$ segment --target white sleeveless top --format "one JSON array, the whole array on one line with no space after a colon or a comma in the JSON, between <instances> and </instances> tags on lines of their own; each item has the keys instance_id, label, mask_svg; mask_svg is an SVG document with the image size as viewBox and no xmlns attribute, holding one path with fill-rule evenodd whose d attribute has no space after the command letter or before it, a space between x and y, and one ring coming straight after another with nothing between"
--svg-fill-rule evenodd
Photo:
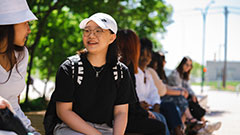
<instances>
[{"instance_id":1,"label":"white sleeveless top","mask_svg":"<svg viewBox=\"0 0 240 135\"><path fill-rule=\"evenodd\" d=\"M9 101L17 115L22 121L26 127L27 129L31 124L31 123L29 119L25 116L20 107L18 103L18 97L24 89L26 84L25 82L25 78L27 71L28 55L28 51L26 47L24 49L25 56L19 64L18 62L18 73L16 69L16 63L13 68L11 75L9 79L6 83L2 83L6 81L8 77L10 72L9 71L7 72L0 64L0 96L1 96ZM15 56L18 57L19 53L15 51Z\"/></svg>"}]
</instances>

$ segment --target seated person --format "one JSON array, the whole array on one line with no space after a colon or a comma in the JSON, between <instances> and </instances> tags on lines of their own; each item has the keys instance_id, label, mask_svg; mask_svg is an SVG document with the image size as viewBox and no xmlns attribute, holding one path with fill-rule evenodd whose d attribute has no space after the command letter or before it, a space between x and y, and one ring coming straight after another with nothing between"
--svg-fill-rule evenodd
<instances>
[{"instance_id":1,"label":"seated person","mask_svg":"<svg viewBox=\"0 0 240 135\"><path fill-rule=\"evenodd\" d=\"M163 95L162 100L164 102L172 102L179 107L181 114L183 124L186 120L184 119L186 119L190 122L196 122L196 120L191 114L188 106L188 102L187 98L188 96L188 92L186 89L177 87L169 86L168 84L168 80L165 73L164 67L166 62L165 59L165 57L162 53L161 55L158 53L157 52L153 52L152 59L151 63L148 65L152 75L155 81L155 84L158 83L158 86L160 84L158 80L161 80L162 84L163 85L165 86L167 90L165 95ZM160 91L159 88L158 91Z\"/></svg>"},{"instance_id":2,"label":"seated person","mask_svg":"<svg viewBox=\"0 0 240 135\"><path fill-rule=\"evenodd\" d=\"M137 73L138 64L139 60L140 46L140 41L136 33L131 30L119 30L117 34L117 39L116 41L118 48L119 46L121 58L120 61L127 65L134 85L134 91L137 99L136 103L129 104L128 122L127 125L126 132L124 133L138 133L146 135L165 135L165 126L161 121L157 120L155 116L153 115L151 111L146 110L141 107L136 93L136 80L134 74L135 73Z\"/></svg>"},{"instance_id":3,"label":"seated person","mask_svg":"<svg viewBox=\"0 0 240 135\"><path fill-rule=\"evenodd\" d=\"M181 61L177 68L168 76L168 83L170 86L174 86L186 89L189 94L189 96L187 97L192 116L199 120L203 121L206 125L204 128L208 129L203 131L212 132L215 130L218 130L221 126L221 122L211 123L205 123L207 122L204 117L206 111L199 105L198 100L194 92L191 88L189 83L190 77L190 73L193 67L192 65L192 61L190 57L184 57Z\"/></svg>"},{"instance_id":4,"label":"seated person","mask_svg":"<svg viewBox=\"0 0 240 135\"><path fill-rule=\"evenodd\" d=\"M168 127L170 131L171 132L175 131L175 133L180 135L183 134L181 130L181 126L182 124L181 119L178 113L177 108L173 103L161 103L161 100L159 94L158 96L158 91L155 85L151 75L147 67L151 60L152 46L152 42L148 39L144 38L140 40L141 42L141 49L140 53L139 64L138 72L139 73L135 74L136 80L136 89L139 100L142 107L147 110L152 110L155 116L160 118L163 114L166 119Z\"/></svg>"},{"instance_id":5,"label":"seated person","mask_svg":"<svg viewBox=\"0 0 240 135\"><path fill-rule=\"evenodd\" d=\"M74 72L72 62L68 58L59 68L56 78L56 85L54 93L53 93L56 104L56 112L61 121L57 123L53 132L56 135L81 135L83 134L100 135L124 134L127 125L128 109L128 104L133 103L136 101L134 94L132 81L127 67L122 63L118 62L118 56L116 42L115 42L117 31L117 23L110 15L103 13L96 13L90 17L82 20L79 26L83 31L83 42L86 49L85 49L74 56L77 60L78 72ZM121 70L121 75L117 75L117 79L121 79L118 86L116 82L113 72L114 67L119 67ZM77 79L72 78L77 74Z\"/></svg>"},{"instance_id":6,"label":"seated person","mask_svg":"<svg viewBox=\"0 0 240 135\"><path fill-rule=\"evenodd\" d=\"M38 134L35 130L31 125L31 121L27 117L21 109L19 103L19 96L24 89L26 84L25 81L25 77L27 73L28 54L28 50L25 44L27 37L31 32L28 22L32 20L37 20L36 16L32 12L29 8L26 0L0 0L0 11L0 108L5 109L6 106L13 112L15 113L16 117L20 119L24 126L28 131L33 133L37 135ZM9 135L16 135L16 132L6 131L0 125L0 134ZM12 107L10 108L10 103ZM6 100L8 103L6 104Z\"/></svg>"}]
</instances>

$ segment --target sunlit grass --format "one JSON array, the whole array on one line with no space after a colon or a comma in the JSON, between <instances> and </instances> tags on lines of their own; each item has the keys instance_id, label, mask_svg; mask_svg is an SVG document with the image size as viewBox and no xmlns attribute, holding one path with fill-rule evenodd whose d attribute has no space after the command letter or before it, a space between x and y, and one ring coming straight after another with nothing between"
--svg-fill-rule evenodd
<instances>
[{"instance_id":1,"label":"sunlit grass","mask_svg":"<svg viewBox=\"0 0 240 135\"><path fill-rule=\"evenodd\" d=\"M222 86L222 81L212 81L208 82L205 82L204 85L206 86L210 86L211 89L216 90L221 90L232 91L236 91L237 84L238 85L240 85L240 81L228 81L226 82L226 86L224 89ZM192 83L192 85L201 85L201 83Z\"/></svg>"}]
</instances>

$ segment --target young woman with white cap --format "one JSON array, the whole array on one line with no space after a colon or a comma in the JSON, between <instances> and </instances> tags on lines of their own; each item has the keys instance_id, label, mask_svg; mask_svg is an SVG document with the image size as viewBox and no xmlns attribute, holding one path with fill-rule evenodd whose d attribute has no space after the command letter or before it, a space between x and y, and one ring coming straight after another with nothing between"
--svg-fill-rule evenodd
<instances>
[{"instance_id":1,"label":"young woman with white cap","mask_svg":"<svg viewBox=\"0 0 240 135\"><path fill-rule=\"evenodd\" d=\"M25 77L27 68L28 56L28 49L24 46L26 39L28 35L31 31L29 27L28 22L32 20L38 20L35 16L30 10L26 1L27 0L1 0L0 5L0 109L8 108L14 112L20 119L23 123L26 128L31 132L35 132L35 134L40 134L34 131L30 121L24 114L20 108L19 103L19 95L23 90L25 86ZM16 135L16 133L7 131L0 130L0 135L4 134L5 135Z\"/></svg>"},{"instance_id":2,"label":"young woman with white cap","mask_svg":"<svg viewBox=\"0 0 240 135\"><path fill-rule=\"evenodd\" d=\"M61 65L57 73L56 80L56 87L52 97L56 102L56 112L61 121L56 125L53 133L56 135L80 135L84 134L95 135L102 135L100 134L109 135L123 135L127 124L128 104L136 101L133 91L133 85L127 68L123 63L119 64L121 71L123 77L119 79L121 80L118 86L113 73L113 68L119 63L118 58L117 46L116 46L115 42L117 30L117 23L110 15L103 13L97 13L88 18L83 20L79 25L82 30L83 28L83 42L86 49L75 56L80 60L78 63L83 66L78 70L78 74L83 75L77 81L73 80L72 75L74 75L72 67L72 62L68 59Z\"/></svg>"}]
</instances>

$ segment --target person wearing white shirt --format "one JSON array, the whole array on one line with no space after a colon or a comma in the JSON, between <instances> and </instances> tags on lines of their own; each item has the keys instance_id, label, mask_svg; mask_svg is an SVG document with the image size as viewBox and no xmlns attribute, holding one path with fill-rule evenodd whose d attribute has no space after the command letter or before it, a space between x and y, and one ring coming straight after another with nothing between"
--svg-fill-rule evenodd
<instances>
[{"instance_id":1,"label":"person wearing white shirt","mask_svg":"<svg viewBox=\"0 0 240 135\"><path fill-rule=\"evenodd\" d=\"M147 67L144 71L139 68L138 67L138 72L139 73L135 74L136 80L136 87L138 96L140 101L144 101L148 103L150 108L154 109L152 110L156 109L157 105L160 105L161 102L160 97L158 93L158 91L155 85L151 75Z\"/></svg>"},{"instance_id":2,"label":"person wearing white shirt","mask_svg":"<svg viewBox=\"0 0 240 135\"><path fill-rule=\"evenodd\" d=\"M17 118L21 119L18 121L23 123L23 128L25 127L28 131L25 132L32 132L32 134L39 134L31 125L30 121L24 114L19 105L19 95L23 90L25 86L25 78L27 70L28 56L28 49L24 46L26 41L27 37L31 32L28 22L33 20L37 20L36 16L33 14L29 8L26 0L1 0L0 5L0 106L1 112L11 110ZM5 128L11 124L3 124L7 126L0 126L0 135L16 135L17 131L11 129Z\"/></svg>"}]
</instances>

